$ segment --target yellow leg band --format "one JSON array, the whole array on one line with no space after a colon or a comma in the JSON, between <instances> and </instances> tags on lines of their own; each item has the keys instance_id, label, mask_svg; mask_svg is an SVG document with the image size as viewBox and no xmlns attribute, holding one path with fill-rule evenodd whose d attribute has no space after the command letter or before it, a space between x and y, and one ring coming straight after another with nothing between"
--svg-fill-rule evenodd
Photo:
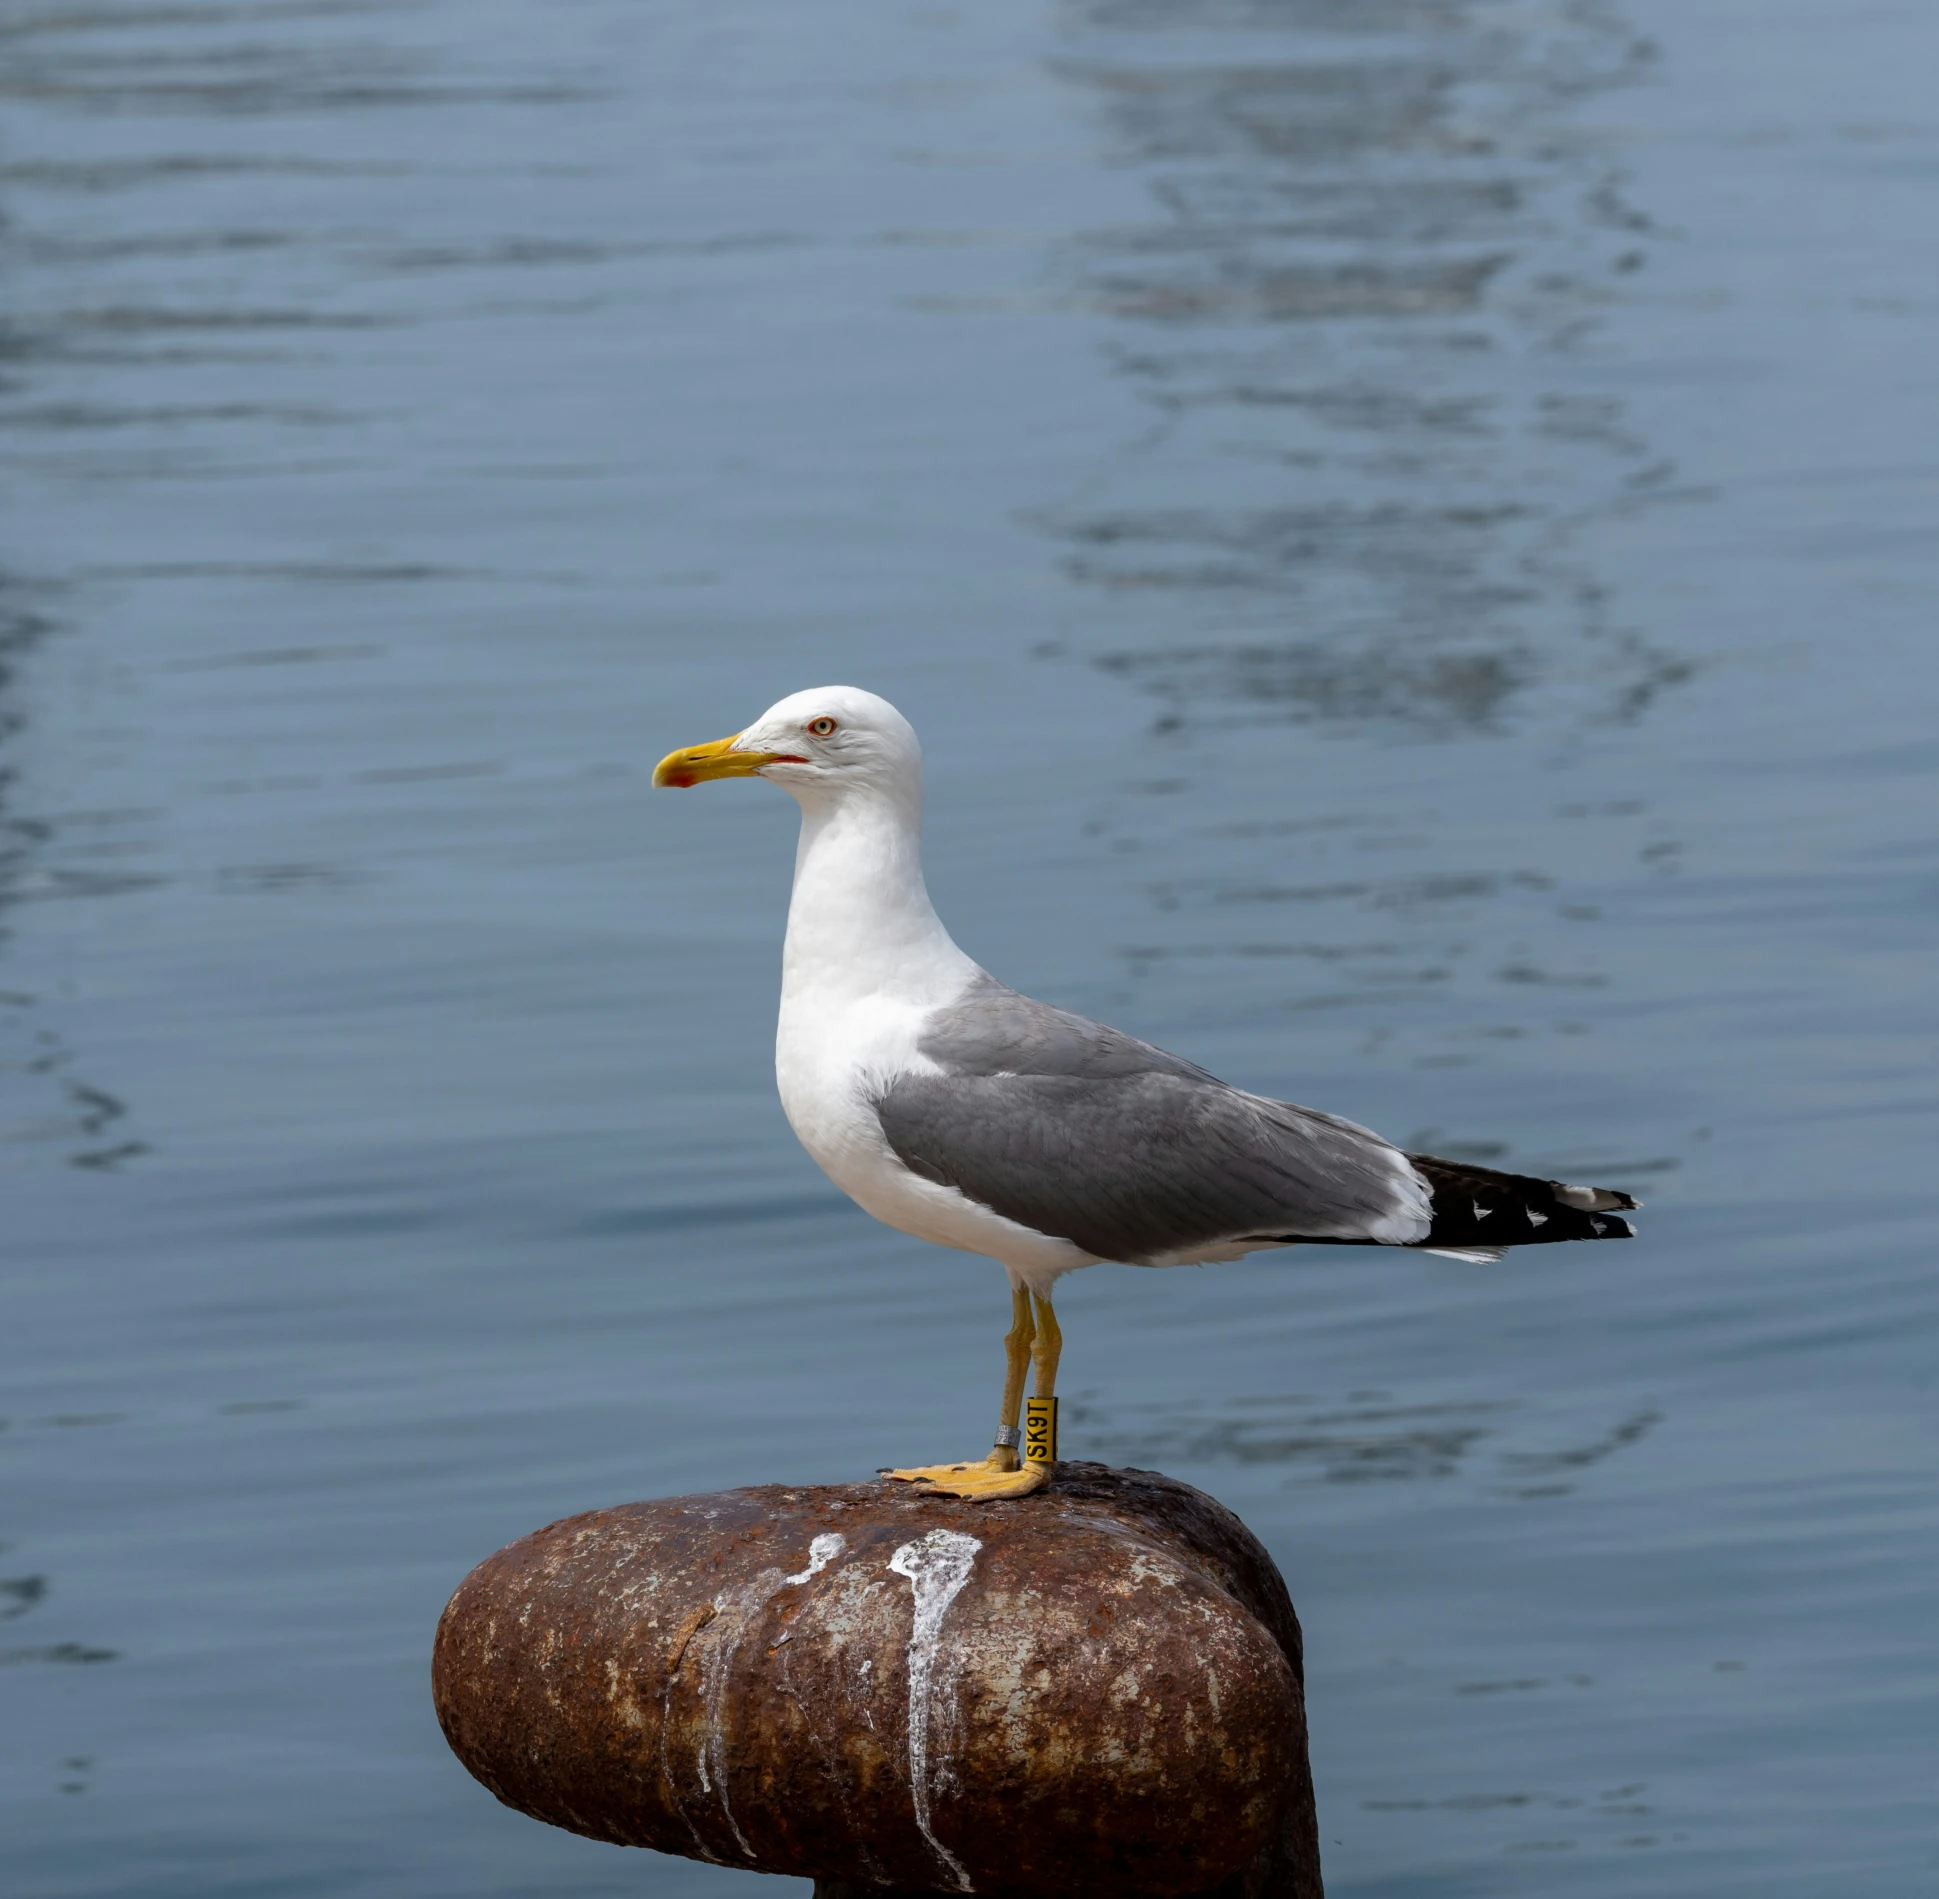
<instances>
[{"instance_id":1,"label":"yellow leg band","mask_svg":"<svg viewBox=\"0 0 1939 1899\"><path fill-rule=\"evenodd\" d=\"M1033 1397L1026 1399L1025 1406L1023 1455L1026 1466L1054 1464L1058 1458L1057 1425L1057 1399L1053 1397Z\"/></svg>"},{"instance_id":2,"label":"yellow leg band","mask_svg":"<svg viewBox=\"0 0 1939 1899\"><path fill-rule=\"evenodd\" d=\"M1048 1298L1033 1294L1034 1337L1031 1345L1035 1371L1034 1394L1024 1402L1024 1468L1047 1471L1058 1459L1055 1384L1062 1344L1061 1331Z\"/></svg>"}]
</instances>

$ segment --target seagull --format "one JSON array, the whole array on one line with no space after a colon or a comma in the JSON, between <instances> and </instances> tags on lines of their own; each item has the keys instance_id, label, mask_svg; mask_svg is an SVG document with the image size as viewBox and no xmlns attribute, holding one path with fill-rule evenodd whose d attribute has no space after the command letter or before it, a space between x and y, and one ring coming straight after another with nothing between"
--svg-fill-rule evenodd
<instances>
[{"instance_id":1,"label":"seagull","mask_svg":"<svg viewBox=\"0 0 1939 1899\"><path fill-rule=\"evenodd\" d=\"M776 1051L778 1094L798 1139L833 1182L876 1219L922 1240L988 1257L1004 1268L1013 1298L995 1446L986 1458L884 1472L933 1491L981 1501L1022 1497L1043 1486L1056 1462L1056 1375L1062 1342L1052 1292L1065 1273L1107 1261L1154 1267L1208 1263L1308 1243L1403 1247L1467 1261L1495 1261L1508 1246L1631 1237L1628 1193L1530 1177L1403 1151L1354 1121L1230 1087L1196 1064L1088 1018L1023 996L988 974L954 943L930 902L921 866L922 754L914 729L888 701L856 687L831 686L786 696L738 734L671 752L654 770L655 786L685 788L724 778L764 777L796 798L801 825L784 952Z\"/></svg>"}]
</instances>

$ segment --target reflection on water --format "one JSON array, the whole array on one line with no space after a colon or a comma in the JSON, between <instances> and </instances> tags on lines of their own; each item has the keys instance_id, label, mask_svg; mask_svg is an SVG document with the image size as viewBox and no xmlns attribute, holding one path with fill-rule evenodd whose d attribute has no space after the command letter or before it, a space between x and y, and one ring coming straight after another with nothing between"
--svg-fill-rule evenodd
<instances>
[{"instance_id":1,"label":"reflection on water","mask_svg":"<svg viewBox=\"0 0 1939 1899\"><path fill-rule=\"evenodd\" d=\"M78 1643L68 1642L36 1647L20 1647L0 1648L0 1667L28 1663L69 1664L91 1664L116 1660L116 1652L109 1649L89 1647Z\"/></svg>"},{"instance_id":2,"label":"reflection on water","mask_svg":"<svg viewBox=\"0 0 1939 1899\"><path fill-rule=\"evenodd\" d=\"M71 1166L108 1170L146 1150L117 1127L128 1115L124 1101L79 1073L76 1053L47 1021L33 994L0 987L0 1158L15 1143L56 1143ZM14 930L10 915L21 903L58 897L118 895L153 881L127 865L144 847L125 833L124 820L140 814L88 811L29 816L20 813L19 766L0 765L0 946ZM57 631L55 619L29 601L35 590L16 577L0 572L0 744L17 756L25 740L28 717L22 703L21 669L34 647Z\"/></svg>"},{"instance_id":3,"label":"reflection on water","mask_svg":"<svg viewBox=\"0 0 1939 1899\"><path fill-rule=\"evenodd\" d=\"M43 1598L46 1592L46 1577L38 1575L11 1578L0 1578L0 1603L7 1605L0 1609L0 1619L12 1619L23 1615Z\"/></svg>"},{"instance_id":4,"label":"reflection on water","mask_svg":"<svg viewBox=\"0 0 1939 1899\"><path fill-rule=\"evenodd\" d=\"M118 1659L115 1650L72 1641L32 1645L0 1645L0 1668L32 1664L94 1664ZM0 1622L10 1622L24 1617L44 1604L49 1592L49 1579L41 1573L16 1576L0 1576ZM0 1557L4 1556L7 1546L0 1543ZM0 1420L0 1431L6 1428L6 1420Z\"/></svg>"},{"instance_id":5,"label":"reflection on water","mask_svg":"<svg viewBox=\"0 0 1939 1899\"><path fill-rule=\"evenodd\" d=\"M1201 1273L1085 1273L1064 1288L1073 1447L1201 1482L1268 1538L1302 1608L1331 1889L1369 1899L1510 1895L1661 1899L1754 1886L1762 1899L1897 1899L1930 1883L1931 1298L1932 468L1931 24L1778 0L1746 19L1642 0L1035 0L1016 6L638 8L615 0L52 0L0 22L0 1171L4 1176L0 1786L10 1899L261 1899L262 1894L754 1896L751 1877L592 1846L501 1811L448 1758L422 1688L437 1609L481 1554L572 1509L757 1480L820 1482L962 1449L986 1402L1006 1303L996 1274L873 1228L811 1169L778 1115L768 1070L791 813L755 786L660 802L651 760L818 678L853 678L905 704L930 752L932 887L963 942L1011 981L1159 1040L1239 1080L1492 1165L1643 1190L1642 1240L1481 1267L1308 1250Z\"/></svg>"},{"instance_id":6,"label":"reflection on water","mask_svg":"<svg viewBox=\"0 0 1939 1899\"><path fill-rule=\"evenodd\" d=\"M1473 1400L1433 1404L1353 1403L1320 1406L1294 1396L1268 1396L1145 1408L1134 1418L1087 1398L1068 1405L1073 1442L1106 1461L1188 1473L1190 1466L1228 1463L1295 1466L1316 1481L1342 1483L1451 1477L1473 1466L1471 1454L1486 1446L1489 1474L1505 1487L1501 1493L1527 1499L1569 1495L1573 1486L1554 1478L1585 1469L1638 1442L1662 1419L1655 1409L1640 1410L1586 1441L1543 1450L1505 1448L1528 1430L1513 1400ZM1201 1481L1217 1487L1209 1472Z\"/></svg>"},{"instance_id":7,"label":"reflection on water","mask_svg":"<svg viewBox=\"0 0 1939 1899\"><path fill-rule=\"evenodd\" d=\"M1451 1476L1490 1428L1475 1419L1508 1407L1483 1401L1445 1405L1380 1406L1312 1411L1294 1408L1298 1401L1269 1400L1250 1408L1241 1399L1231 1407L1235 1415L1194 1415L1197 1407L1141 1420L1146 1429L1128 1433L1108 1415L1073 1406L1073 1428L1089 1427L1107 1461L1169 1469L1200 1463L1311 1464L1324 1482L1354 1482Z\"/></svg>"},{"instance_id":8,"label":"reflection on water","mask_svg":"<svg viewBox=\"0 0 1939 1899\"><path fill-rule=\"evenodd\" d=\"M1613 620L1608 585L1577 552L1582 524L1663 488L1673 471L1625 420L1621 402L1569 391L1567 358L1594 333L1609 282L1643 267L1649 218L1629 205L1607 156L1558 125L1558 111L1649 72L1654 49L1613 14L1582 7L1518 18L1494 7L1236 6L1210 1L1157 9L1072 5L1073 36L1089 53L1058 66L1101 117L1116 162L1137 167L1158 219L1089 235L1076 252L1087 296L1130 323L1118 359L1156 423L1111 476L1119 502L1073 508L1056 522L1073 578L1116 590L1166 589L1192 597L1196 638L1105 653L1097 663L1159 697L1167 723L1230 701L1271 720L1381 721L1489 732L1561 672L1589 667L1594 684L1565 694L1569 722L1634 717L1691 665ZM1529 359L1546 355L1559 388L1529 379Z\"/></svg>"}]
</instances>

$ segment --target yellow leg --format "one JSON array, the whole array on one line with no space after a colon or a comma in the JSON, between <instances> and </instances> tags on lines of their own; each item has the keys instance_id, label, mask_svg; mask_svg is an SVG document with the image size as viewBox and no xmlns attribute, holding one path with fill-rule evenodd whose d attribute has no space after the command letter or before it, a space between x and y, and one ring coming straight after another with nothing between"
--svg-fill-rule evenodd
<instances>
[{"instance_id":1,"label":"yellow leg","mask_svg":"<svg viewBox=\"0 0 1939 1899\"><path fill-rule=\"evenodd\" d=\"M1033 1354L1035 1365L1035 1397L1046 1399L1054 1397L1056 1376L1062 1347L1061 1331L1049 1299L1035 1294L1035 1340Z\"/></svg>"},{"instance_id":2,"label":"yellow leg","mask_svg":"<svg viewBox=\"0 0 1939 1899\"><path fill-rule=\"evenodd\" d=\"M1048 1469L1040 1464L1024 1468L1015 1446L1027 1367L1035 1359L1037 1396L1050 1396L1062 1339L1048 1300L1035 1300L1037 1317L1033 1318L1031 1293L1014 1288L1012 1329L1005 1335L1006 1377L999 1423L999 1442L986 1459L887 1471L892 1478L915 1482L930 1490L976 1500L1006 1499L1029 1494L1047 1481Z\"/></svg>"},{"instance_id":3,"label":"yellow leg","mask_svg":"<svg viewBox=\"0 0 1939 1899\"><path fill-rule=\"evenodd\" d=\"M991 1467L1006 1471L1016 1471L1022 1462L1015 1447L1026 1372L1032 1357L1032 1347L1036 1332L1030 1292L1021 1288L1013 1288L1013 1324L1004 1341L1006 1356L1006 1378L999 1420L999 1442L990 1455Z\"/></svg>"}]
</instances>

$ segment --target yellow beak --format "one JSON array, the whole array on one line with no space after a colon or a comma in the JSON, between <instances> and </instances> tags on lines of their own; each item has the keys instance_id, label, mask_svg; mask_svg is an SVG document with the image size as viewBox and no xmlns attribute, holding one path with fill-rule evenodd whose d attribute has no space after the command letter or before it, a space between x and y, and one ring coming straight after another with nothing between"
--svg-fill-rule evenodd
<instances>
[{"instance_id":1,"label":"yellow beak","mask_svg":"<svg viewBox=\"0 0 1939 1899\"><path fill-rule=\"evenodd\" d=\"M670 752L656 767L652 782L657 787L687 788L711 780L755 775L767 764L779 761L806 762L790 755L732 749L740 735L735 734L716 741Z\"/></svg>"}]
</instances>

